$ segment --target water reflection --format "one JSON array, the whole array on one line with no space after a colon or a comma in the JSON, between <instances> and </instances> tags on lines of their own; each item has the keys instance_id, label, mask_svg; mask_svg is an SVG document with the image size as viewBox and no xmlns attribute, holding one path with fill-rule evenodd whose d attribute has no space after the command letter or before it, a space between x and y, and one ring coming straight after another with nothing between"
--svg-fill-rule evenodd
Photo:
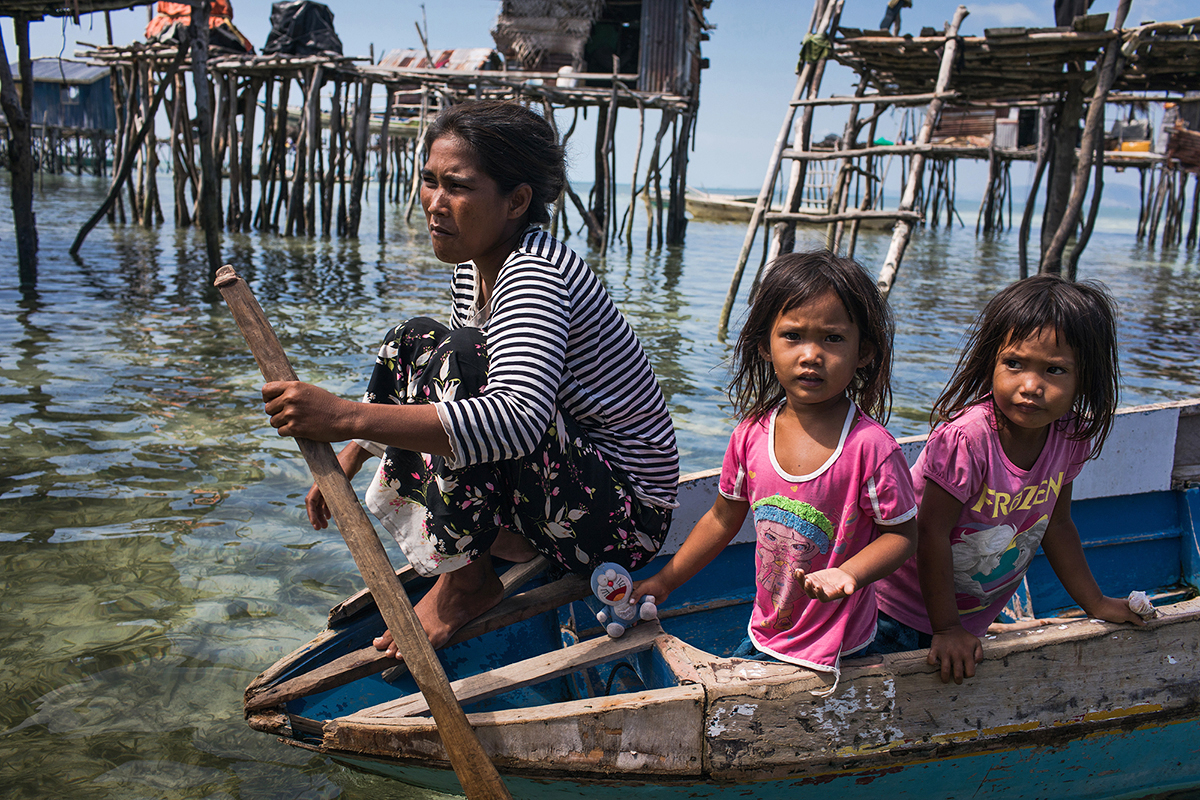
<instances>
[{"instance_id":1,"label":"water reflection","mask_svg":"<svg viewBox=\"0 0 1200 800\"><path fill-rule=\"evenodd\" d=\"M309 528L300 505L310 480L292 442L274 436L261 415L258 370L208 276L203 239L192 230L97 227L76 261L65 254L78 226L103 195L103 187L87 178L46 176L42 223L38 286L22 290L11 272L0 278L0 527L0 778L8 797L81 797L430 798L430 794L350 772L249 730L240 716L241 691L254 675L319 631L329 607L361 585L338 534ZM252 286L300 375L346 397L361 394L379 335L394 323L417 314L446 315L449 268L431 257L421 225L404 226L403 210L389 210L387 240L288 239L237 234L224 238L224 256ZM675 418L685 472L719 465L729 431L725 366L730 346L716 341L716 325L744 230L741 225L692 223L686 247L644 250L617 245L604 259L583 250L641 336ZM972 230L939 228L914 238L892 299L898 323L894 433L923 432L929 407L953 368L964 329L987 299L1016 275L1016 251L1010 234L976 240ZM1200 268L1195 254L1148 251L1125 232L1096 233L1080 274L1105 280L1120 299L1125 404L1196 395L1200 385ZM863 232L856 255L866 264L880 263L890 238L886 232ZM0 254L15 264L9 218L0 214ZM819 246L823 229L800 231L801 246ZM732 321L742 320L748 276Z\"/></svg>"}]
</instances>

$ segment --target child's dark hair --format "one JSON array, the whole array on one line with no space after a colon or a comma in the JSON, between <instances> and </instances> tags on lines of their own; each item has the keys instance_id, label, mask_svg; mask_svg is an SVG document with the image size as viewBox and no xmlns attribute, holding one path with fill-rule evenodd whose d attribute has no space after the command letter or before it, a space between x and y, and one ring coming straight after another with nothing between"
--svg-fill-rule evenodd
<instances>
[{"instance_id":1,"label":"child's dark hair","mask_svg":"<svg viewBox=\"0 0 1200 800\"><path fill-rule=\"evenodd\" d=\"M764 278L758 288L735 348L729 397L741 420L763 415L784 400L785 392L775 376L773 365L763 357L763 347L769 347L769 337L778 315L791 311L830 290L836 293L860 333L860 352L873 354L868 363L857 370L847 392L864 413L883 423L890 414L892 397L890 385L894 325L890 311L875 282L857 262L826 250L782 255L769 264Z\"/></svg>"},{"instance_id":2,"label":"child's dark hair","mask_svg":"<svg viewBox=\"0 0 1200 800\"><path fill-rule=\"evenodd\" d=\"M1119 372L1115 303L1104 284L1094 281L1073 282L1052 274L1032 276L1009 285L989 301L976 321L953 377L934 405L930 424L951 420L992 391L992 381L998 355L1008 343L1023 341L1043 330L1052 330L1073 350L1077 372L1076 395L1071 409L1077 421L1071 439L1092 441L1091 456L1097 456L1111 428L1118 397L1120 377ZM1004 424L1000 414L996 414L998 424Z\"/></svg>"},{"instance_id":3,"label":"child's dark hair","mask_svg":"<svg viewBox=\"0 0 1200 800\"><path fill-rule=\"evenodd\" d=\"M451 106L440 113L429 126L424 141L426 152L438 138L449 135L459 138L469 145L477 157L484 172L497 183L502 194L508 195L522 184L528 185L532 192L528 222L542 224L550 222L549 206L555 202L566 186L565 154L552 127L543 117L521 104L509 101L470 101Z\"/></svg>"}]
</instances>

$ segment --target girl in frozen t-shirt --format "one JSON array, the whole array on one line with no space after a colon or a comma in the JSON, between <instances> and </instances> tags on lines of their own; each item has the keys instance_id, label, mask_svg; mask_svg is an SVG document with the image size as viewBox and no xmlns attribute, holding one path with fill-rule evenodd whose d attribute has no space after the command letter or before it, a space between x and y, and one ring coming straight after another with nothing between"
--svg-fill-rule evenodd
<instances>
[{"instance_id":1,"label":"girl in frozen t-shirt","mask_svg":"<svg viewBox=\"0 0 1200 800\"><path fill-rule=\"evenodd\" d=\"M893 324L873 279L854 261L823 251L785 255L773 262L757 292L736 347L731 398L742 420L733 432L724 461L717 499L663 570L635 586L631 598L651 594L659 602L708 564L735 535L749 513L756 529L756 593L746 641L735 655L773 658L838 675L840 657L863 649L874 637L876 608L872 583L900 565L914 550L916 504L907 464L893 437L873 418L889 411Z\"/></svg>"},{"instance_id":2,"label":"girl in frozen t-shirt","mask_svg":"<svg viewBox=\"0 0 1200 800\"><path fill-rule=\"evenodd\" d=\"M929 647L928 663L939 666L943 682L971 677L983 655L980 639L1017 589L1040 545L1069 595L1091 616L1114 622L1143 623L1123 599L1104 596L1090 571L1070 511L1073 481L1087 460L1098 454L1112 423L1119 382L1115 315L1111 300L1100 283L1071 282L1052 275L1040 275L1016 282L996 295L982 311L953 378L933 408L940 425L931 433L911 472L920 500L918 554L878 585L880 637L871 650L881 652Z\"/></svg>"}]
</instances>

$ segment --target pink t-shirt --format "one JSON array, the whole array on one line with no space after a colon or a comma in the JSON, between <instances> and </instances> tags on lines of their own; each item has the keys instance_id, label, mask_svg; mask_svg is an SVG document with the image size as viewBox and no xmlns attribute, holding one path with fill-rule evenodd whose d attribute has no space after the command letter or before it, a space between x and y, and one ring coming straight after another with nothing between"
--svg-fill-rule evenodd
<instances>
[{"instance_id":1,"label":"pink t-shirt","mask_svg":"<svg viewBox=\"0 0 1200 800\"><path fill-rule=\"evenodd\" d=\"M981 636L1014 594L1038 549L1061 489L1076 478L1091 450L1088 442L1069 439L1059 424L1051 425L1046 443L1034 466L1026 471L1013 465L1003 451L994 423L994 408L990 397L968 408L963 414L933 431L912 469L913 484L920 497L927 479L935 483L964 504L960 517L950 534L956 599L963 627L973 635ZM876 583L879 609L918 631L932 632L919 584L916 555L912 556L898 571Z\"/></svg>"},{"instance_id":2,"label":"pink t-shirt","mask_svg":"<svg viewBox=\"0 0 1200 800\"><path fill-rule=\"evenodd\" d=\"M873 586L860 587L851 597L827 603L809 599L792 574L798 566L809 572L841 565L877 537L877 525L895 525L915 517L917 508L907 464L894 438L879 423L860 413L851 403L836 450L818 470L806 476L791 475L781 469L775 458L774 438L777 409L766 416L740 423L733 433L724 460L719 490L728 499L749 502L757 536L755 560L757 590L748 632L756 648L785 661L837 674L840 654L850 654L872 642L875 632L876 606Z\"/></svg>"}]
</instances>

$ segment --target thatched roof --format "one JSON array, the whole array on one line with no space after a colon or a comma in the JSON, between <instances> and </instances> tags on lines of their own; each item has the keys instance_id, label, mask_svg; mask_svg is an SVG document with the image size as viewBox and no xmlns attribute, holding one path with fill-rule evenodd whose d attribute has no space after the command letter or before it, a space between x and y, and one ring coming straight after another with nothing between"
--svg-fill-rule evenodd
<instances>
[{"instance_id":1,"label":"thatched roof","mask_svg":"<svg viewBox=\"0 0 1200 800\"><path fill-rule=\"evenodd\" d=\"M584 46L591 32L593 24L599 17L605 5L604 0L504 0L501 13L492 34L497 46L509 59L511 66L522 69L536 69L547 54L556 54L577 69L584 69Z\"/></svg>"},{"instance_id":2,"label":"thatched roof","mask_svg":"<svg viewBox=\"0 0 1200 800\"><path fill-rule=\"evenodd\" d=\"M960 37L960 57L950 82L953 89L966 99L987 100L1061 92L1068 65L1095 63L1107 44L1120 36L1126 56L1126 65L1112 91L1183 91L1200 89L1200 18L1177 22L1155 23L1125 30L1076 31L1066 28L1012 28L987 30L984 36ZM892 37L881 32L842 29L834 42L834 58L861 73L871 74L874 86L887 93L918 94L934 90L944 41L939 32L926 28L920 37Z\"/></svg>"}]
</instances>

